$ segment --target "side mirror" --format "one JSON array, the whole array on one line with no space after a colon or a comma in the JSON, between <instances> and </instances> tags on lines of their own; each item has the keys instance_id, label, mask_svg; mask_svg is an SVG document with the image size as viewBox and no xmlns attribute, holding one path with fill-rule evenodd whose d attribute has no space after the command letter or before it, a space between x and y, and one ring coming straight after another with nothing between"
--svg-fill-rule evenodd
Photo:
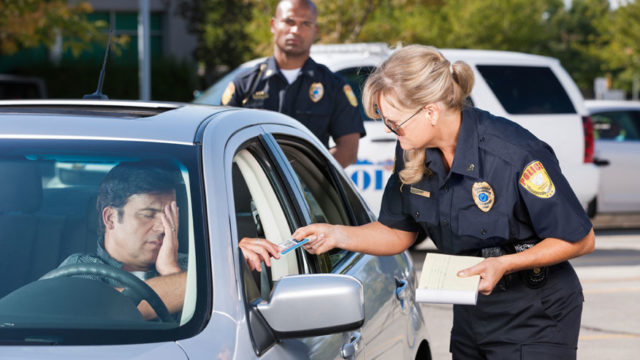
<instances>
[{"instance_id":1,"label":"side mirror","mask_svg":"<svg viewBox=\"0 0 640 360\"><path fill-rule=\"evenodd\" d=\"M298 275L283 277L275 284L270 301L266 303L258 304L257 309L278 338L317 336L353 330L360 328L364 322L364 304L363 287L359 280L347 275L327 274L313 274L309 275Z\"/></svg>"}]
</instances>

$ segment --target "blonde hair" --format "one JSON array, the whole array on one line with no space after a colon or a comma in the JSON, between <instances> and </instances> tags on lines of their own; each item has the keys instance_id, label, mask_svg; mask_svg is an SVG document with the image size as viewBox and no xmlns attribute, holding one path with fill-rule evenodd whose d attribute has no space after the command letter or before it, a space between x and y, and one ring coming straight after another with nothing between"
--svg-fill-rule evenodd
<instances>
[{"instance_id":1,"label":"blonde hair","mask_svg":"<svg viewBox=\"0 0 640 360\"><path fill-rule=\"evenodd\" d=\"M461 61L457 61L453 64L442 55L435 47L422 45L410 45L397 50L369 76L364 86L362 99L364 108L367 115L372 118L378 118L374 107L380 96L394 94L398 100L398 105L404 108L416 108L430 104L440 102L450 109L462 110L464 104L472 89L474 82L473 72L469 65ZM430 175L430 170L425 166L426 154L425 148L403 152L404 168L398 173L403 184L413 184L419 182L425 173Z\"/></svg>"}]
</instances>

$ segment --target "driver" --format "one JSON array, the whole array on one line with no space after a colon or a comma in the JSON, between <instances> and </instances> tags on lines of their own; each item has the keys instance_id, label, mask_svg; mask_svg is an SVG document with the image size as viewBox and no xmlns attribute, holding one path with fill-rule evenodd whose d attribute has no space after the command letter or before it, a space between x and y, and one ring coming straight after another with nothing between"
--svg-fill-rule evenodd
<instances>
[{"instance_id":1,"label":"driver","mask_svg":"<svg viewBox=\"0 0 640 360\"><path fill-rule=\"evenodd\" d=\"M179 212L176 201L176 189L179 182L177 170L164 164L154 162L120 163L109 171L103 180L98 192L97 201L99 237L96 254L73 254L63 261L60 266L85 263L106 264L129 272L147 283L161 297L171 314L181 311L186 282L187 254L178 253L178 240ZM141 302L138 308L146 320L156 317L155 313L146 302ZM121 285L112 279L96 275L87 275L86 277L103 281L115 287Z\"/></svg>"},{"instance_id":2,"label":"driver","mask_svg":"<svg viewBox=\"0 0 640 360\"><path fill-rule=\"evenodd\" d=\"M147 283L158 294L171 314L181 311L184 301L188 255L178 252L179 210L176 201L176 189L180 183L177 169L164 163L145 161L147 162L124 162L112 168L103 180L98 191L97 200L99 234L96 254L72 254L61 263L59 267L68 265L92 263L109 265L129 272ZM240 247L251 269L255 269L263 259L268 265L270 256L279 257L277 246L265 240L258 245L260 239L250 239L246 238L241 241ZM155 312L147 302L140 302L138 309L146 320L156 318ZM83 277L105 282L118 289L122 285L108 277L96 275L87 275Z\"/></svg>"}]
</instances>

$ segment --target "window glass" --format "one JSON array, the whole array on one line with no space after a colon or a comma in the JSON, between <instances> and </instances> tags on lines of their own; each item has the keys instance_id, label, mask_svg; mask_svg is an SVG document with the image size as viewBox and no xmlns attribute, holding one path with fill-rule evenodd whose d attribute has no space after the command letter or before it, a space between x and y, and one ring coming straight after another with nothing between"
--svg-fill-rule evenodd
<instances>
[{"instance_id":1,"label":"window glass","mask_svg":"<svg viewBox=\"0 0 640 360\"><path fill-rule=\"evenodd\" d=\"M292 226L281 187L277 185L277 180L267 164L268 160L249 150L245 149L240 151L235 155L232 172L234 200L238 238L239 242L242 238L265 238L276 244L283 241L291 239ZM259 298L268 299L274 283L284 276L307 272L308 266L302 253L302 248L280 256L280 259L271 259L271 267L263 266L260 272L254 271L252 275L260 294L255 292L247 293L253 289L245 285L245 294L250 302Z\"/></svg>"},{"instance_id":2,"label":"window glass","mask_svg":"<svg viewBox=\"0 0 640 360\"><path fill-rule=\"evenodd\" d=\"M478 65L477 68L506 111L511 114L540 114L563 113L577 113L565 90L550 68L546 67L524 66L484 65Z\"/></svg>"},{"instance_id":3,"label":"window glass","mask_svg":"<svg viewBox=\"0 0 640 360\"><path fill-rule=\"evenodd\" d=\"M296 144L285 141L279 141L282 148L298 178L304 194L305 199L311 213L311 221L334 224L356 225L351 209L347 208L340 189L340 185L334 182L330 171L331 165L320 154L312 154L309 149L314 149L311 145ZM337 248L329 251L331 267L334 268L351 252Z\"/></svg>"},{"instance_id":4,"label":"window glass","mask_svg":"<svg viewBox=\"0 0 640 360\"><path fill-rule=\"evenodd\" d=\"M145 342L177 339L197 330L206 302L197 296L206 296L205 240L202 225L199 165L197 149L189 146L101 141L73 141L9 140L2 143L0 154L0 323L12 325L0 327L0 340L13 339L19 342L39 334L58 339L60 344L96 344ZM170 314L145 320L136 307L137 302L154 303L153 294L135 291L139 283L151 283L162 274L157 262L159 249L173 238L178 244L178 258L174 259L182 270L171 281L187 290L185 296L178 298L175 306L167 304ZM165 206L177 202L178 210L170 215L170 223L163 220ZM128 336L114 334L114 330L130 332ZM55 335L62 330L65 336ZM69 332L70 328L83 331ZM92 269L94 265L104 267Z\"/></svg>"},{"instance_id":5,"label":"window glass","mask_svg":"<svg viewBox=\"0 0 640 360\"><path fill-rule=\"evenodd\" d=\"M596 139L623 141L634 140L640 140L640 120L638 117L638 113L634 113L633 111L610 111L612 112L607 112L592 114L592 118L594 125L594 135Z\"/></svg>"}]
</instances>

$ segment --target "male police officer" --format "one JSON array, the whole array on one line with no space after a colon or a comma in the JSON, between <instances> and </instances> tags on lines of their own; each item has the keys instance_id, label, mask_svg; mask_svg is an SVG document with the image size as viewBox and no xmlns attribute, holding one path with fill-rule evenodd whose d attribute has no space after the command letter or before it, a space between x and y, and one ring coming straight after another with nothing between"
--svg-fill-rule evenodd
<instances>
[{"instance_id":1,"label":"male police officer","mask_svg":"<svg viewBox=\"0 0 640 360\"><path fill-rule=\"evenodd\" d=\"M278 3L275 16L271 20L271 31L274 37L274 55L248 72L239 75L227 87L222 97L222 104L226 105L265 109L282 112L298 120L308 128L328 147L329 137L333 137L336 146L328 150L344 168L356 161L359 137L366 135L359 110L357 100L350 86L341 78L334 74L325 66L318 64L310 58L310 48L317 33L317 8L311 0L283 0Z\"/></svg>"}]
</instances>

